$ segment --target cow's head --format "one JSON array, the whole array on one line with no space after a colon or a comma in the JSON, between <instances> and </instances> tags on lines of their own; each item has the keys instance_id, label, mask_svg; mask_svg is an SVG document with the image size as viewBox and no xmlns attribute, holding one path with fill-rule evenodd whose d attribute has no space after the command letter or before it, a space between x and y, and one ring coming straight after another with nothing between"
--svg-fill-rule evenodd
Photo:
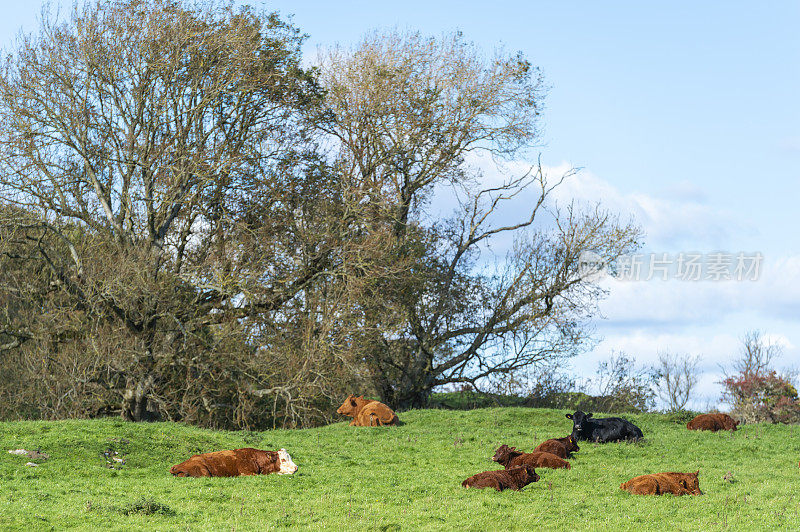
<instances>
[{"instance_id":1,"label":"cow's head","mask_svg":"<svg viewBox=\"0 0 800 532\"><path fill-rule=\"evenodd\" d=\"M526 463L525 467L527 474L528 472L530 482L537 482L540 478L540 477L535 471L534 467Z\"/></svg>"},{"instance_id":2,"label":"cow's head","mask_svg":"<svg viewBox=\"0 0 800 532\"><path fill-rule=\"evenodd\" d=\"M703 494L699 487L699 470L695 472L687 474L679 481L680 485L690 492L693 495L701 495Z\"/></svg>"},{"instance_id":3,"label":"cow's head","mask_svg":"<svg viewBox=\"0 0 800 532\"><path fill-rule=\"evenodd\" d=\"M499 463L504 465L511 461L514 458L524 453L513 447L503 444L497 449L495 454L492 458L492 460Z\"/></svg>"},{"instance_id":4,"label":"cow's head","mask_svg":"<svg viewBox=\"0 0 800 532\"><path fill-rule=\"evenodd\" d=\"M573 420L573 435L580 433L583 428L583 424L591 418L593 414L591 413L585 413L579 410L571 414L566 414L566 418Z\"/></svg>"},{"instance_id":5,"label":"cow's head","mask_svg":"<svg viewBox=\"0 0 800 532\"><path fill-rule=\"evenodd\" d=\"M337 409L337 413L343 415L353 417L355 414L358 403L359 398L351 394L347 398L341 406Z\"/></svg>"},{"instance_id":6,"label":"cow's head","mask_svg":"<svg viewBox=\"0 0 800 532\"><path fill-rule=\"evenodd\" d=\"M281 448L278 452L278 461L279 469L277 473L278 474L282 475L295 473L298 469L298 467L292 460L290 455L285 449Z\"/></svg>"},{"instance_id":7,"label":"cow's head","mask_svg":"<svg viewBox=\"0 0 800 532\"><path fill-rule=\"evenodd\" d=\"M527 464L523 464L525 465L516 466L508 470L513 476L518 478L523 486L533 482L537 482L540 478L540 477L536 472L533 466Z\"/></svg>"},{"instance_id":8,"label":"cow's head","mask_svg":"<svg viewBox=\"0 0 800 532\"><path fill-rule=\"evenodd\" d=\"M569 453L580 451L580 447L578 446L577 441L573 435L569 435L565 443L566 449Z\"/></svg>"}]
</instances>

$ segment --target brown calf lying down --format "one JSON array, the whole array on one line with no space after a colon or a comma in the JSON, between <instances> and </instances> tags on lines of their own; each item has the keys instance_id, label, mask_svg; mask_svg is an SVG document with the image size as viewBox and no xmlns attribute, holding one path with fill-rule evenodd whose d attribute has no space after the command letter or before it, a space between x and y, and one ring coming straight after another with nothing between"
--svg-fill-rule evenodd
<instances>
[{"instance_id":1,"label":"brown calf lying down","mask_svg":"<svg viewBox=\"0 0 800 532\"><path fill-rule=\"evenodd\" d=\"M580 449L576 441L572 435L563 438L549 439L537 446L534 450L534 452L547 452L562 458L571 458L573 452L579 451Z\"/></svg>"},{"instance_id":2,"label":"brown calf lying down","mask_svg":"<svg viewBox=\"0 0 800 532\"><path fill-rule=\"evenodd\" d=\"M727 414L717 413L715 414L702 414L697 416L687 424L687 428L691 430L708 430L712 431L725 430L729 430L733 431L737 429L739 422L735 420Z\"/></svg>"},{"instance_id":3,"label":"brown calf lying down","mask_svg":"<svg viewBox=\"0 0 800 532\"><path fill-rule=\"evenodd\" d=\"M683 495L687 494L696 495L703 495L699 488L699 471L691 473L668 472L638 476L620 485L620 489L628 491L633 494L646 495L660 495L670 493L676 495Z\"/></svg>"},{"instance_id":4,"label":"brown calf lying down","mask_svg":"<svg viewBox=\"0 0 800 532\"><path fill-rule=\"evenodd\" d=\"M462 483L463 487L485 488L490 487L500 491L505 489L520 490L525 486L533 482L538 481L540 477L535 471L533 467L525 465L502 470L482 472L465 479Z\"/></svg>"},{"instance_id":5,"label":"brown calf lying down","mask_svg":"<svg viewBox=\"0 0 800 532\"><path fill-rule=\"evenodd\" d=\"M229 477L234 476L276 473L281 474L293 474L298 469L285 449L277 451L267 451L250 448L213 452L196 455L185 461L170 468L170 474L181 477Z\"/></svg>"},{"instance_id":6,"label":"brown calf lying down","mask_svg":"<svg viewBox=\"0 0 800 532\"><path fill-rule=\"evenodd\" d=\"M386 405L377 401L365 399L361 396L349 395L342 405L336 410L339 414L355 418L351 421L350 426L369 426L396 425L399 420L395 413Z\"/></svg>"},{"instance_id":7,"label":"brown calf lying down","mask_svg":"<svg viewBox=\"0 0 800 532\"><path fill-rule=\"evenodd\" d=\"M534 468L560 468L571 469L571 465L561 458L550 453L542 452L525 453L507 445L503 444L497 449L495 454L492 459L502 465L507 469L515 466L528 465Z\"/></svg>"}]
</instances>

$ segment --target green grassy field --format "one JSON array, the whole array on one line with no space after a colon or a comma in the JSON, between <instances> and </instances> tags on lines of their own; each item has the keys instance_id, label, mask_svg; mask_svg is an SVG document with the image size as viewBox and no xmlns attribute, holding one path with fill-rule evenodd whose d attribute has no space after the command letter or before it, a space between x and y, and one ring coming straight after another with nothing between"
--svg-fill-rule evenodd
<instances>
[{"instance_id":1,"label":"green grassy field","mask_svg":"<svg viewBox=\"0 0 800 532\"><path fill-rule=\"evenodd\" d=\"M357 428L340 423L316 429L255 432L218 432L169 423L133 424L114 419L86 421L0 423L0 524L4 530L42 530L71 528L125 530L261 530L277 528L337 528L341 530L408 530L431 529L485 530L542 529L583 530L800 529L800 427L776 425L747 425L735 433L693 432L661 415L647 414L626 416L641 427L647 440L637 444L583 444L570 470L538 470L542 479L520 492L463 489L459 483L470 474L499 468L488 459L502 442L530 450L543 439L567 435L572 427L562 411L518 408L498 408L467 411L420 410L402 413L403 427ZM171 477L168 468L195 453L248 446L266 449L287 448L300 469L295 475L196 479ZM619 490L619 483L639 474L672 470L693 471L700 468L702 497L640 497ZM26 467L27 458L10 455L6 450L40 448L51 456L38 467ZM124 451L125 465L119 470L108 469L102 451L113 446Z\"/></svg>"}]
</instances>

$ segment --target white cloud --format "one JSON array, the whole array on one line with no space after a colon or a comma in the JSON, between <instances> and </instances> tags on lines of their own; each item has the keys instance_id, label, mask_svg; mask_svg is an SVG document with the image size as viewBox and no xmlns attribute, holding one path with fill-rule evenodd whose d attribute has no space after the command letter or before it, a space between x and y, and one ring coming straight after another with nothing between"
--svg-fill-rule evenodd
<instances>
[{"instance_id":1,"label":"white cloud","mask_svg":"<svg viewBox=\"0 0 800 532\"><path fill-rule=\"evenodd\" d=\"M672 325L698 325L715 323L734 313L757 313L765 317L800 322L800 255L776 259L764 258L758 281L682 281L678 280L622 281L611 278L604 279L601 284L609 293L609 297L601 303L601 310L608 322L614 326L660 327Z\"/></svg>"},{"instance_id":2,"label":"white cloud","mask_svg":"<svg viewBox=\"0 0 800 532\"><path fill-rule=\"evenodd\" d=\"M623 215L630 214L645 232L648 248L660 251L691 243L697 246L721 246L729 242L731 233L745 231L733 213L709 208L705 191L690 183L680 182L656 195L634 192L623 193L608 182L587 170L583 170L566 182L554 195L561 202L567 202L573 199L588 204L599 203L606 209Z\"/></svg>"},{"instance_id":3,"label":"white cloud","mask_svg":"<svg viewBox=\"0 0 800 532\"><path fill-rule=\"evenodd\" d=\"M650 249L659 250L677 249L690 243L696 246L717 247L728 245L732 235L753 233L734 213L709 207L707 192L693 182L681 180L667 186L657 194L647 194L635 191L623 192L604 179L586 169L581 169L556 188L551 195L551 203L563 206L573 201L586 206L593 206L598 203L604 208L625 218L629 216L644 229L647 245ZM535 163L528 161L511 161L499 162L485 155L470 154L467 161L480 172L481 186L486 187L497 186L513 177L518 177L532 170ZM538 191L533 189L522 194L504 206L503 217L508 220L523 216L538 195ZM456 205L452 191L447 187L440 187L434 195L435 206L442 212L450 213ZM566 161L553 165L543 165L543 170L550 184L554 184L563 176L571 172L575 166Z\"/></svg>"},{"instance_id":4,"label":"white cloud","mask_svg":"<svg viewBox=\"0 0 800 532\"><path fill-rule=\"evenodd\" d=\"M672 184L664 188L660 194L664 197L676 201L700 203L704 203L708 201L709 197L707 193L693 182L687 180L683 180Z\"/></svg>"},{"instance_id":5,"label":"white cloud","mask_svg":"<svg viewBox=\"0 0 800 532\"><path fill-rule=\"evenodd\" d=\"M792 137L787 137L781 140L779 144L781 148L787 151L794 152L800 151L800 136L794 136Z\"/></svg>"}]
</instances>

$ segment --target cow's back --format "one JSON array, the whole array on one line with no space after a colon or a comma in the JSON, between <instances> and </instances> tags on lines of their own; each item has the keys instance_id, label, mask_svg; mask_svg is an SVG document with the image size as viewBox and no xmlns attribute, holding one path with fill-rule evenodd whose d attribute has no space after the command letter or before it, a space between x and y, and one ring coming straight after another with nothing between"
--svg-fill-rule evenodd
<instances>
[{"instance_id":1,"label":"cow's back","mask_svg":"<svg viewBox=\"0 0 800 532\"><path fill-rule=\"evenodd\" d=\"M383 403L376 401L370 401L361 408L358 414L358 418L360 426L372 426L393 425L397 424L398 419L393 410Z\"/></svg>"},{"instance_id":2,"label":"cow's back","mask_svg":"<svg viewBox=\"0 0 800 532\"><path fill-rule=\"evenodd\" d=\"M497 472L482 472L469 477L462 482L462 487L473 488L477 488L481 489L486 488L493 488L500 492L505 488L499 478L495 473Z\"/></svg>"},{"instance_id":3,"label":"cow's back","mask_svg":"<svg viewBox=\"0 0 800 532\"><path fill-rule=\"evenodd\" d=\"M681 481L691 476L685 473L667 472L665 473L657 473L638 476L620 485L620 489L628 491L633 494L646 495L661 495L665 494L682 495L693 494Z\"/></svg>"},{"instance_id":4,"label":"cow's back","mask_svg":"<svg viewBox=\"0 0 800 532\"><path fill-rule=\"evenodd\" d=\"M619 489L627 491L633 494L644 495L654 495L658 494L659 488L657 480L651 475L641 475L633 478L621 484Z\"/></svg>"},{"instance_id":5,"label":"cow's back","mask_svg":"<svg viewBox=\"0 0 800 532\"><path fill-rule=\"evenodd\" d=\"M515 467L510 470L504 470L488 471L476 474L466 479L462 482L462 487L485 488L493 488L498 491L502 491L506 489L520 490L530 483L538 481L539 477L533 470L533 476L525 480L519 476L526 476L524 468Z\"/></svg>"},{"instance_id":6,"label":"cow's back","mask_svg":"<svg viewBox=\"0 0 800 532\"><path fill-rule=\"evenodd\" d=\"M508 469L518 466L527 465L536 468L548 468L557 469L562 468L567 469L571 469L571 465L565 460L551 453L538 451L533 451L535 452L522 454L512 459L506 467Z\"/></svg>"},{"instance_id":7,"label":"cow's back","mask_svg":"<svg viewBox=\"0 0 800 532\"><path fill-rule=\"evenodd\" d=\"M679 495L683 491L676 481L662 474L649 474L636 477L622 484L620 488L634 494L645 495L660 495L668 493Z\"/></svg>"},{"instance_id":8,"label":"cow's back","mask_svg":"<svg viewBox=\"0 0 800 532\"><path fill-rule=\"evenodd\" d=\"M543 452L552 454L560 458L567 458L568 454L565 444L555 439L551 439L544 442L537 446L534 450L534 452Z\"/></svg>"},{"instance_id":9,"label":"cow's back","mask_svg":"<svg viewBox=\"0 0 800 532\"><path fill-rule=\"evenodd\" d=\"M595 427L591 439L598 442L612 442L624 440L637 440L643 437L641 429L626 419L617 417L604 418L593 420Z\"/></svg>"},{"instance_id":10,"label":"cow's back","mask_svg":"<svg viewBox=\"0 0 800 532\"><path fill-rule=\"evenodd\" d=\"M706 430L710 431L727 430L737 430L737 422L727 414L701 414L692 419L687 425L688 430Z\"/></svg>"},{"instance_id":11,"label":"cow's back","mask_svg":"<svg viewBox=\"0 0 800 532\"><path fill-rule=\"evenodd\" d=\"M716 431L720 429L719 425L714 417L708 414L700 414L687 423L687 429L692 430L701 430Z\"/></svg>"},{"instance_id":12,"label":"cow's back","mask_svg":"<svg viewBox=\"0 0 800 532\"><path fill-rule=\"evenodd\" d=\"M266 452L250 448L219 451L195 455L181 464L174 465L169 471L175 476L210 477L225 477L260 474L257 455Z\"/></svg>"}]
</instances>

